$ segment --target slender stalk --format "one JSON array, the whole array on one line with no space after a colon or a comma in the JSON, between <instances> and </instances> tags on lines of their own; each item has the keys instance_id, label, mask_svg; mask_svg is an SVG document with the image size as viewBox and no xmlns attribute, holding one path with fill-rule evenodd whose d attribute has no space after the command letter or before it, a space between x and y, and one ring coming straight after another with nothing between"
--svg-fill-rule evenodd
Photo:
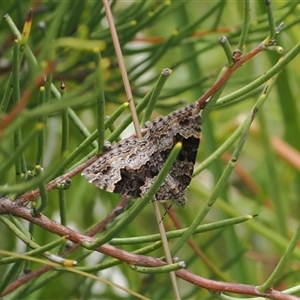
<instances>
[{"instance_id":1,"label":"slender stalk","mask_svg":"<svg viewBox=\"0 0 300 300\"><path fill-rule=\"evenodd\" d=\"M245 222L252 219L257 215L251 216L253 215L248 215L244 216L235 217L207 224L199 225L196 229L194 233L201 233L211 231ZM137 237L121 238L115 238L110 241L110 245L116 245L137 244L153 242L161 240L160 234L152 234L154 235L141 236ZM185 228L183 229L175 230L166 232L166 236L168 240L177 238L182 236L189 228Z\"/></svg>"},{"instance_id":2,"label":"slender stalk","mask_svg":"<svg viewBox=\"0 0 300 300\"><path fill-rule=\"evenodd\" d=\"M61 154L62 156L66 156L68 150L69 144L69 123L68 108L67 108L63 110L62 111L62 123L61 148ZM61 79L61 83L60 87L62 96L61 97L63 102L63 99L66 93L66 87L63 81Z\"/></svg>"},{"instance_id":3,"label":"slender stalk","mask_svg":"<svg viewBox=\"0 0 300 300\"><path fill-rule=\"evenodd\" d=\"M233 52L230 44L228 40L225 36L222 36L219 40L220 44L224 50L225 54L226 54L228 66L230 67L234 65L233 54Z\"/></svg>"},{"instance_id":4,"label":"slender stalk","mask_svg":"<svg viewBox=\"0 0 300 300\"><path fill-rule=\"evenodd\" d=\"M69 127L69 121L68 108L67 108L63 110L62 109L61 118L62 129L61 142L61 157L64 158L66 157L68 153L69 143L69 134L70 136ZM62 225L66 225L67 223L67 218L66 216L67 212L66 197L66 193L65 188L61 187L58 190L59 209L60 217L60 221ZM64 101L64 98L66 94L66 87L63 81L61 79L60 91L61 89L61 100ZM62 253L65 249L65 244L62 244L59 250L59 253Z\"/></svg>"},{"instance_id":5,"label":"slender stalk","mask_svg":"<svg viewBox=\"0 0 300 300\"><path fill-rule=\"evenodd\" d=\"M175 263L169 264L165 266L152 268L150 267L142 267L134 265L129 265L130 268L138 272L147 274L151 274L170 273L174 273L175 276L174 270L175 271L176 271L185 267L185 263L183 262L177 262L179 263ZM178 296L179 298L179 295Z\"/></svg>"},{"instance_id":6,"label":"slender stalk","mask_svg":"<svg viewBox=\"0 0 300 300\"><path fill-rule=\"evenodd\" d=\"M103 152L105 135L105 130L104 126L105 120L105 101L104 88L102 72L101 61L101 55L99 51L100 50L96 48L95 50L94 48L95 71L96 80L97 98L96 102L97 112L97 118L98 140L98 150L97 154L99 155Z\"/></svg>"},{"instance_id":7,"label":"slender stalk","mask_svg":"<svg viewBox=\"0 0 300 300\"><path fill-rule=\"evenodd\" d=\"M168 265L166 268L169 272L173 289L175 300L180 300L181 299L175 273L175 271L181 268L181 265L177 264L173 264L172 258L171 256L169 247L164 226L162 221L162 217L160 213L157 201L154 201L153 203L156 219L158 223L159 230L165 255L166 261ZM154 272L157 271L159 272L157 273L164 272L164 269L160 269L158 270L154 270ZM148 272L146 271L151 272L150 270L145 271ZM162 268L164 267L159 267Z\"/></svg>"},{"instance_id":8,"label":"slender stalk","mask_svg":"<svg viewBox=\"0 0 300 300\"><path fill-rule=\"evenodd\" d=\"M20 98L20 93L19 72L19 67L20 63L19 56L19 52L20 44L18 40L15 40L14 46L13 57L13 71L12 75L13 93L13 104L15 105L19 102ZM25 158L23 153L20 153L15 162L16 178L16 182L20 182L22 177L25 175L26 177L26 169ZM14 145L16 151L22 144L22 132L20 127L14 134Z\"/></svg>"},{"instance_id":9,"label":"slender stalk","mask_svg":"<svg viewBox=\"0 0 300 300\"><path fill-rule=\"evenodd\" d=\"M244 7L243 20L243 24L239 41L237 48L238 49L239 49L242 53L247 39L250 23L251 18L251 14L250 1L248 0L244 0Z\"/></svg>"},{"instance_id":10,"label":"slender stalk","mask_svg":"<svg viewBox=\"0 0 300 300\"><path fill-rule=\"evenodd\" d=\"M150 99L146 109L145 112L141 125L144 126L145 122L149 120L152 112L154 108L160 94L165 83L169 76L172 72L172 69L168 68L164 68L159 77L157 82L152 90Z\"/></svg>"},{"instance_id":11,"label":"slender stalk","mask_svg":"<svg viewBox=\"0 0 300 300\"><path fill-rule=\"evenodd\" d=\"M118 60L119 65L122 77L125 90L130 109L133 122L137 138L141 138L142 136L138 119L137 114L134 103L130 85L128 78L124 61L120 45L115 26L112 14L110 8L109 3L107 0L103 0L103 4L105 9L108 22L113 42Z\"/></svg>"},{"instance_id":12,"label":"slender stalk","mask_svg":"<svg viewBox=\"0 0 300 300\"><path fill-rule=\"evenodd\" d=\"M38 119L38 123L41 128L42 128L38 135L37 140L37 154L36 163L40 165L43 165L43 160L45 148L45 131L46 117L44 116L42 116ZM42 86L40 87L39 96L39 106L41 106L45 104L46 97L45 88L46 87Z\"/></svg>"},{"instance_id":13,"label":"slender stalk","mask_svg":"<svg viewBox=\"0 0 300 300\"><path fill-rule=\"evenodd\" d=\"M44 181L42 181L39 183L40 197L41 202L40 204L37 208L33 210L33 214L37 216L40 213L47 207L48 203L48 196L47 189L46 189ZM40 164L35 166L35 171L38 177L42 177L41 174L42 172Z\"/></svg>"}]
</instances>

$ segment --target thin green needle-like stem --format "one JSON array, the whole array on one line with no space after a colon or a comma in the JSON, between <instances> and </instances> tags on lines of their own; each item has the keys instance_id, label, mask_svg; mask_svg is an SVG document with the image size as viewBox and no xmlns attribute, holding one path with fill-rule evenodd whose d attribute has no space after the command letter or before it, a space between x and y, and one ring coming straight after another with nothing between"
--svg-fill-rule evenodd
<instances>
[{"instance_id":1,"label":"thin green needle-like stem","mask_svg":"<svg viewBox=\"0 0 300 300\"><path fill-rule=\"evenodd\" d=\"M271 1L269 0L265 0L265 2L267 10L269 25L269 27L270 31L269 36L267 40L271 42L273 41L277 32L276 33L276 28L275 21L271 4Z\"/></svg>"},{"instance_id":2,"label":"thin green needle-like stem","mask_svg":"<svg viewBox=\"0 0 300 300\"><path fill-rule=\"evenodd\" d=\"M42 128L38 135L37 140L37 154L36 163L40 165L43 165L43 160L45 148L45 130L46 120L46 116L41 116L38 120L39 123L38 123L41 128ZM40 87L39 96L39 106L41 106L45 104L46 98L45 87L43 86Z\"/></svg>"},{"instance_id":3,"label":"thin green needle-like stem","mask_svg":"<svg viewBox=\"0 0 300 300\"><path fill-rule=\"evenodd\" d=\"M220 44L224 50L225 53L227 58L228 63L227 61L229 67L233 65L234 63L233 56L233 52L230 44L228 40L225 36L222 36L219 40Z\"/></svg>"},{"instance_id":4,"label":"thin green needle-like stem","mask_svg":"<svg viewBox=\"0 0 300 300\"><path fill-rule=\"evenodd\" d=\"M200 225L197 227L194 233L201 233L215 230L229 226L232 226L252 219L253 218L252 214L247 216L243 216L235 217L224 220L218 221L211 223ZM112 245L122 245L137 244L153 242L161 240L160 234L152 234L154 235L141 236L137 237L121 238L115 238L109 242ZM166 236L168 240L177 238L182 236L188 229L182 229L166 232Z\"/></svg>"},{"instance_id":5,"label":"thin green needle-like stem","mask_svg":"<svg viewBox=\"0 0 300 300\"><path fill-rule=\"evenodd\" d=\"M19 54L20 44L18 40L15 40L13 54L13 71L12 75L13 93L13 104L15 105L19 102L20 98L20 91L19 74L20 56ZM16 176L16 180L17 182L21 181L21 177L25 175L26 177L26 171L27 171L26 167L25 158L23 153L20 153L15 162ZM17 128L19 129L14 132L14 145L16 151L22 144L22 132L21 128Z\"/></svg>"},{"instance_id":6,"label":"thin green needle-like stem","mask_svg":"<svg viewBox=\"0 0 300 300\"><path fill-rule=\"evenodd\" d=\"M79 267L77 268L84 271L88 271L92 272L106 269L112 266L118 265L122 263L123 262L117 259L113 258L106 261L100 263L96 265L85 267ZM160 241L158 241L148 246L140 248L132 252L132 253L137 254L148 254L160 248L161 248L162 242Z\"/></svg>"},{"instance_id":7,"label":"thin green needle-like stem","mask_svg":"<svg viewBox=\"0 0 300 300\"><path fill-rule=\"evenodd\" d=\"M69 141L70 130L69 127L69 119L68 108L62 110L61 119L62 117L62 131L61 150L61 154L62 158L66 157L67 153L68 155ZM67 223L66 212L67 214L66 196L66 192L64 188L59 188L58 195L59 201L59 205L60 221L62 225L66 225ZM61 79L60 91L61 89L61 100L64 101L64 97L66 96L66 87L63 81ZM64 244L60 248L59 253L64 251Z\"/></svg>"},{"instance_id":8,"label":"thin green needle-like stem","mask_svg":"<svg viewBox=\"0 0 300 300\"><path fill-rule=\"evenodd\" d=\"M172 72L172 69L168 68L165 68L161 73L153 89L152 90L151 96L144 115L141 125L144 126L145 122L149 120L152 112L154 108L158 98L161 92L166 81L169 77L169 76Z\"/></svg>"},{"instance_id":9,"label":"thin green needle-like stem","mask_svg":"<svg viewBox=\"0 0 300 300\"><path fill-rule=\"evenodd\" d=\"M180 300L181 298L179 292L175 271L181 268L181 267L176 264L175 265L177 266L173 266L173 263L168 243L164 226L162 221L162 217L160 213L157 201L153 201L153 205L156 217L156 219L158 223L159 230L165 255L166 261L169 267L167 270L170 271L170 276L174 294L174 296L176 300Z\"/></svg>"},{"instance_id":10,"label":"thin green needle-like stem","mask_svg":"<svg viewBox=\"0 0 300 300\"><path fill-rule=\"evenodd\" d=\"M66 191L62 188L61 187L58 191L59 195L59 204L60 218L60 222L62 225L66 225L67 223L66 214L67 210L66 197Z\"/></svg>"},{"instance_id":11,"label":"thin green needle-like stem","mask_svg":"<svg viewBox=\"0 0 300 300\"><path fill-rule=\"evenodd\" d=\"M101 55L98 49L94 49L95 69L96 82L97 96L96 102L97 112L97 118L98 140L98 149L97 154L101 154L103 152L105 135L105 130L104 126L105 120L105 101L104 88L102 72L101 61Z\"/></svg>"},{"instance_id":12,"label":"thin green needle-like stem","mask_svg":"<svg viewBox=\"0 0 300 300\"><path fill-rule=\"evenodd\" d=\"M166 265L167 266L157 267L142 267L134 265L129 265L130 268L138 272L146 274L151 274L170 273L174 273L175 276L175 274L174 272L185 267L185 263L183 262L177 262L179 263L174 263ZM176 299L178 299L177 297Z\"/></svg>"},{"instance_id":13,"label":"thin green needle-like stem","mask_svg":"<svg viewBox=\"0 0 300 300\"><path fill-rule=\"evenodd\" d=\"M39 184L40 196L41 202L40 204L35 211L34 214L42 212L47 207L48 203L48 195L47 190L43 181L42 180ZM40 165L36 165L35 168L36 174L41 177L41 167Z\"/></svg>"},{"instance_id":14,"label":"thin green needle-like stem","mask_svg":"<svg viewBox=\"0 0 300 300\"><path fill-rule=\"evenodd\" d=\"M249 28L251 17L251 15L250 0L244 0L244 11L243 20L243 24L239 41L237 48L237 49L241 50L242 53L247 39Z\"/></svg>"},{"instance_id":15,"label":"thin green needle-like stem","mask_svg":"<svg viewBox=\"0 0 300 300\"><path fill-rule=\"evenodd\" d=\"M64 156L66 155L68 150L69 144L69 123L68 108L67 108L63 110L61 115L62 119L62 126L61 145L61 155ZM61 96L62 102L64 99L65 94L66 96L66 87L63 81L61 81L60 90L61 88Z\"/></svg>"}]
</instances>

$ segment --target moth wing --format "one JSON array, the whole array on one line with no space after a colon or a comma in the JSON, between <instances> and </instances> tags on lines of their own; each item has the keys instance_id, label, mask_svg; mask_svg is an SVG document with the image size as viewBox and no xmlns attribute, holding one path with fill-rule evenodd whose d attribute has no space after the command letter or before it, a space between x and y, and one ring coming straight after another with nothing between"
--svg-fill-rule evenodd
<instances>
[{"instance_id":1,"label":"moth wing","mask_svg":"<svg viewBox=\"0 0 300 300\"><path fill-rule=\"evenodd\" d=\"M128 195L138 196L136 191L134 195L132 193L124 191L120 187L122 181L127 180L136 181L138 177L138 171L149 162L150 158L154 150L153 143L146 139L129 138L123 140L117 144L109 151L100 156L98 160L85 169L82 174L89 182L100 188L110 192L114 192ZM130 182L126 184L130 185ZM131 184L135 184L132 181Z\"/></svg>"}]
</instances>

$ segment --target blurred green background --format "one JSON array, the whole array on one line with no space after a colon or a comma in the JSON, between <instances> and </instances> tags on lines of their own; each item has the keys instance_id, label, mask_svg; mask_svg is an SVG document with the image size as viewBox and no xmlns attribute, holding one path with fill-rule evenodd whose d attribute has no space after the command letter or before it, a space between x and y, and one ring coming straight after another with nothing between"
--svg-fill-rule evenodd
<instances>
[{"instance_id":1,"label":"blurred green background","mask_svg":"<svg viewBox=\"0 0 300 300\"><path fill-rule=\"evenodd\" d=\"M235 170L206 218L205 224L243 215L260 214L257 218L242 224L192 236L205 258L201 257L187 244L176 255L186 262L188 270L200 276L216 280L255 285L261 285L275 268L299 223L300 166L299 69L300 60L297 56L276 78L266 101L253 124ZM226 61L225 53L219 43L219 38L225 35L234 49L238 43L243 23L244 1L113 1L112 8L135 102L139 102L152 89L163 68L175 67L164 87L152 116L165 115L178 108L197 100L216 80ZM20 95L30 87L35 77L49 61L56 62L51 79L58 92L49 94L48 104L55 106L59 101L61 78L66 86L66 92L61 101L70 101L73 112L92 133L97 127L97 115L95 101L98 95L93 48L97 46L101 52L106 108L105 115L112 115L126 98L107 22L101 1L5 1L0 4L0 100L4 98L13 64L13 54L15 34L4 15L8 14L21 32L29 10L33 8L33 20L26 50L31 49L32 55L25 51L19 73ZM283 21L285 25L276 39L283 52L264 51L246 63L232 75L219 100L246 86L264 74L299 42L299 4L291 1L273 1L272 8L276 25ZM128 299L129 295L104 284L70 273L58 272L48 280L48 273L11 294L12 299ZM245 119L265 86L261 87L247 92L223 105L217 104L203 125L203 132L195 169L225 142ZM79 175L72 178L72 184L66 193L66 225L81 233L106 216L118 202L119 196L98 189ZM221 157L215 157L210 165L195 175L187 192L188 200L186 210L174 204L173 209L182 227L188 227L211 194L235 147L234 142ZM173 295L168 274L145 275L132 271L125 263L93 273L117 283L152 299L172 299ZM61 154L62 134L62 109L54 109L46 115L45 139L42 166L45 170L69 156L85 138L71 117L67 149ZM269 36L269 25L264 1L250 2L250 25L244 53L248 52ZM143 211L118 237L134 237L158 233L153 207L149 204ZM298 248L275 283L275 289L282 290L296 286L300 281L299 264L300 253ZM27 247L4 223L0 223L0 248L21 254ZM183 299L216 299L208 291L179 280L179 288ZM48 194L48 204L43 214L59 222L59 192L51 190ZM24 268L32 270L40 268L40 264L23 262L12 271L13 265L0 265L0 274L13 275L11 281L22 274ZM25 148L24 155L28 171L34 170L39 145L36 138ZM13 133L1 139L0 167L15 150ZM17 195L2 193L2 186L16 184L15 166L13 164L0 175L0 194L10 197ZM44 245L54 240L56 236L34 225L32 233L37 244ZM38 117L31 117L17 124L15 130L21 131L24 141L37 122ZM88 267L109 259L96 251L78 264ZM39 88L35 88L26 106L26 111L32 111L41 105ZM90 153L94 148L91 144L62 170L56 176L61 175ZM118 128L130 113L127 109L115 122L114 127ZM164 221L167 230L174 230L175 226L167 214ZM128 137L134 132L131 126L122 133L120 138ZM14 105L10 100L6 109L1 108L1 116L10 111ZM161 258L164 251L160 248L148 255ZM84 249L78 249L70 256L75 260L83 253ZM136 250L143 245L120 246L129 251ZM205 261L213 262L214 271ZM105 131L108 137L113 127ZM27 229L28 222L20 220ZM294 157L289 150L296 151Z\"/></svg>"}]
</instances>

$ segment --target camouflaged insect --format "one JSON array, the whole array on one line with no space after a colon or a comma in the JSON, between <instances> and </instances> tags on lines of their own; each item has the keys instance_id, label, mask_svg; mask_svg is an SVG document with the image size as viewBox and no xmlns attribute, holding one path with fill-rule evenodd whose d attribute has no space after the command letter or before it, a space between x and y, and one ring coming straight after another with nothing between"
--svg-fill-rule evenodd
<instances>
[{"instance_id":1,"label":"camouflaged insect","mask_svg":"<svg viewBox=\"0 0 300 300\"><path fill-rule=\"evenodd\" d=\"M155 195L155 200L164 200L173 199L185 207L185 191L191 180L198 148L200 143L201 119L199 114L200 108L197 102L173 112L165 117L161 116L150 122L146 122L145 126L142 130L146 132L142 138L130 137L125 139L118 143L109 151L100 156L98 160L85 169L82 174L88 181L98 187L107 191L135 197L141 197L145 195L153 183L175 144L180 141L182 142L182 148L169 173Z\"/></svg>"}]
</instances>

